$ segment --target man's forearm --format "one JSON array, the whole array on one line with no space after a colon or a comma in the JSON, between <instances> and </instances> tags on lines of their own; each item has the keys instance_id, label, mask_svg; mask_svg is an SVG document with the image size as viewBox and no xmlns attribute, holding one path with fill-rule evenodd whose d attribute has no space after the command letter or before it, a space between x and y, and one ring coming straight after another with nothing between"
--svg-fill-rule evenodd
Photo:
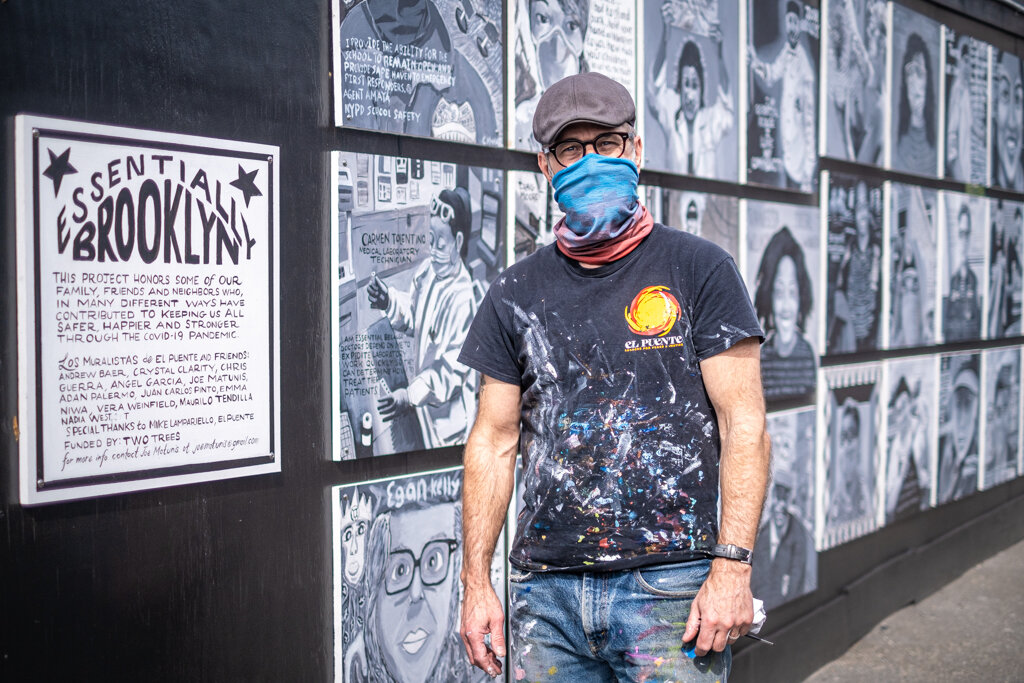
<instances>
[{"instance_id":1,"label":"man's forearm","mask_svg":"<svg viewBox=\"0 0 1024 683\"><path fill-rule=\"evenodd\" d=\"M765 430L764 415L760 414L743 416L722 430L722 453L720 469L722 500L722 515L719 542L732 544L752 549L755 541L769 476L770 450L770 440Z\"/></svg>"},{"instance_id":2,"label":"man's forearm","mask_svg":"<svg viewBox=\"0 0 1024 683\"><path fill-rule=\"evenodd\" d=\"M471 433L466 446L464 460L463 511L463 540L464 544L463 581L466 585L490 584L490 567L498 536L505 522L514 484L514 472L519 433L517 429L482 426L478 423Z\"/></svg>"}]
</instances>

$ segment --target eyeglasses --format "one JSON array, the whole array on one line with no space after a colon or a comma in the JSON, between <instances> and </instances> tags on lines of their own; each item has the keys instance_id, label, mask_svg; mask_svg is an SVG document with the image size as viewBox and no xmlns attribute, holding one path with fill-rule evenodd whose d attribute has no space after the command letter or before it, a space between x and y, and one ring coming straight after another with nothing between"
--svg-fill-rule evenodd
<instances>
[{"instance_id":1,"label":"eyeglasses","mask_svg":"<svg viewBox=\"0 0 1024 683\"><path fill-rule=\"evenodd\" d=\"M449 204L440 200L440 199L436 197L431 200L430 210L432 216L438 216L444 221L449 223L454 216L455 209Z\"/></svg>"},{"instance_id":2,"label":"eyeglasses","mask_svg":"<svg viewBox=\"0 0 1024 683\"><path fill-rule=\"evenodd\" d=\"M385 578L385 593L392 596L408 589L411 585L416 568L420 569L420 581L425 586L433 586L442 583L447 577L450 565L451 553L458 548L458 543L453 539L440 539L425 544L419 559L408 548L389 553Z\"/></svg>"},{"instance_id":3,"label":"eyeglasses","mask_svg":"<svg viewBox=\"0 0 1024 683\"><path fill-rule=\"evenodd\" d=\"M591 140L587 141L575 139L565 139L548 148L548 152L553 153L557 161L563 166L571 165L583 157L589 145L597 154L609 157L621 157L625 150L626 141L633 138L634 133L614 132L606 132Z\"/></svg>"}]
</instances>

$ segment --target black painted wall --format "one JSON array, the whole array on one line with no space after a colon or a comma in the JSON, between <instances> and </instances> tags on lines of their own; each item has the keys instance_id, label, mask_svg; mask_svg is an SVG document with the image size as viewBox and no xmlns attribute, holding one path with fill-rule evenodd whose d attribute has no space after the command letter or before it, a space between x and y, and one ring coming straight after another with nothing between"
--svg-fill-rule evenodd
<instances>
[{"instance_id":1,"label":"black painted wall","mask_svg":"<svg viewBox=\"0 0 1024 683\"><path fill-rule=\"evenodd\" d=\"M347 463L330 463L329 151L339 149L452 160L511 169L532 169L530 155L334 128L331 124L329 5L328 0L125 3L112 1L4 0L0 2L0 115L2 119L0 209L4 226L0 255L0 480L6 485L0 495L0 680L322 681L332 674L332 618L329 486L459 463L457 448L416 455L415 466L405 454ZM281 305L282 473L255 477L34 508L21 508L13 491L17 473L12 116L32 112L119 125L266 143L281 147ZM737 680L790 680L839 652L886 612L937 587L975 561L1024 535L1024 484L1019 480L927 513L820 555L820 589L772 615L777 648L742 648L737 657ZM949 2L943 21L961 13L1020 34L1024 29L1020 16L996 3ZM722 192L719 182L681 184L680 179L648 173L646 181ZM763 191L747 187L743 196L759 197ZM872 601L865 585L884 594Z\"/></svg>"}]
</instances>

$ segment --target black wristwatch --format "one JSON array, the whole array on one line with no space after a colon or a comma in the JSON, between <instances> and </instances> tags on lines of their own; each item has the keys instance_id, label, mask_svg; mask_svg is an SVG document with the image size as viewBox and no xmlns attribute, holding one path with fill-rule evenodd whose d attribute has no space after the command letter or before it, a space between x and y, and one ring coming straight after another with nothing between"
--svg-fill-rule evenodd
<instances>
[{"instance_id":1,"label":"black wristwatch","mask_svg":"<svg viewBox=\"0 0 1024 683\"><path fill-rule=\"evenodd\" d=\"M750 565L752 558L752 550L731 544L718 544L712 547L711 554L714 557L719 557L738 561Z\"/></svg>"}]
</instances>

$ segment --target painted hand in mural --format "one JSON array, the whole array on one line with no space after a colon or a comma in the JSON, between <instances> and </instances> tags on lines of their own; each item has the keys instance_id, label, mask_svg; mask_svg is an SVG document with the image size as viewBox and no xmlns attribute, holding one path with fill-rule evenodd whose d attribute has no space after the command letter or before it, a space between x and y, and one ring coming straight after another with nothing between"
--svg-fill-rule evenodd
<instances>
[{"instance_id":1,"label":"painted hand in mural","mask_svg":"<svg viewBox=\"0 0 1024 683\"><path fill-rule=\"evenodd\" d=\"M378 400L378 411L383 422L390 422L410 407L411 403L408 395L408 391L404 388L398 388L391 395Z\"/></svg>"},{"instance_id":2,"label":"painted hand in mural","mask_svg":"<svg viewBox=\"0 0 1024 683\"><path fill-rule=\"evenodd\" d=\"M375 273L373 273L367 286L367 293L371 308L381 310L386 310L390 302L390 297L387 286Z\"/></svg>"}]
</instances>

